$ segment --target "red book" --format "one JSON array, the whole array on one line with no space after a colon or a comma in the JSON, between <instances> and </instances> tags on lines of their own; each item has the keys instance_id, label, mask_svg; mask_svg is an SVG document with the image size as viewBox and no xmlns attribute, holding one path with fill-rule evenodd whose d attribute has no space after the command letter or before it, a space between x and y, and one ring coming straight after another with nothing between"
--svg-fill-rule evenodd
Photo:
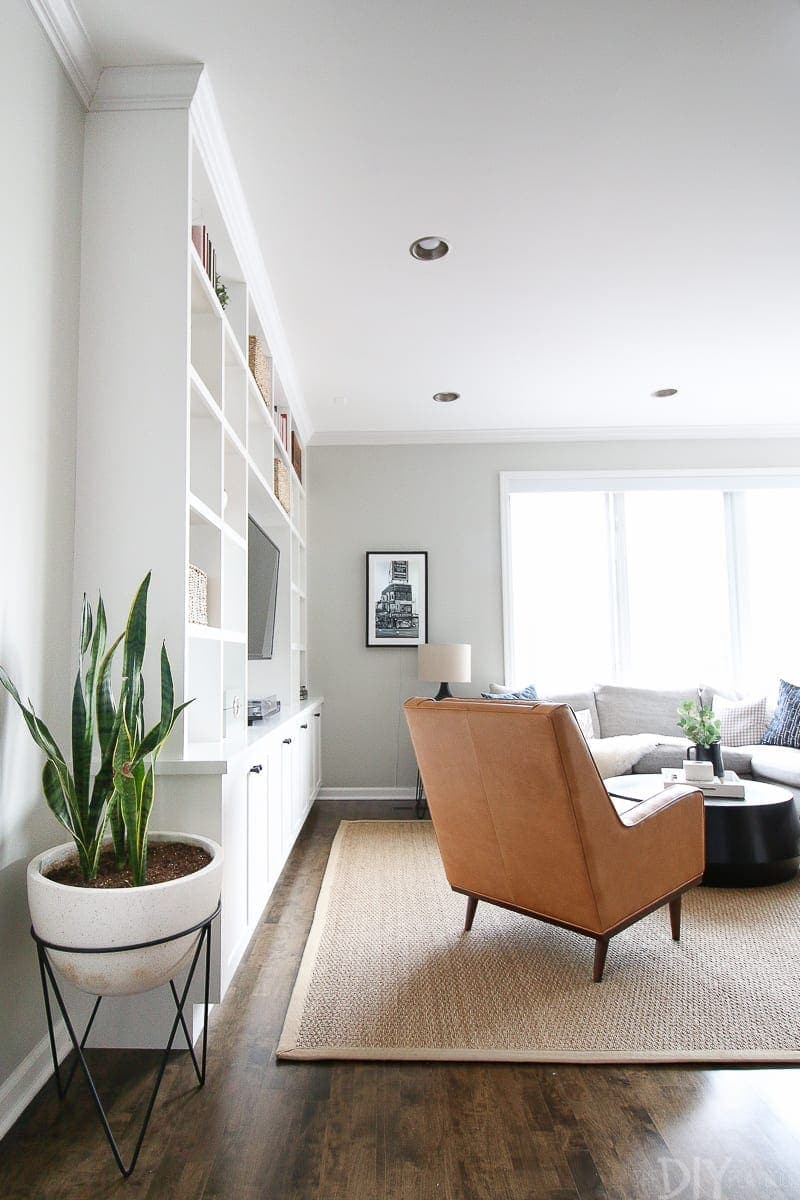
<instances>
[{"instance_id":1,"label":"red book","mask_svg":"<svg viewBox=\"0 0 800 1200\"><path fill-rule=\"evenodd\" d=\"M203 248L205 232L205 227L200 225L192 225L191 230L191 239L199 256L203 261Z\"/></svg>"}]
</instances>

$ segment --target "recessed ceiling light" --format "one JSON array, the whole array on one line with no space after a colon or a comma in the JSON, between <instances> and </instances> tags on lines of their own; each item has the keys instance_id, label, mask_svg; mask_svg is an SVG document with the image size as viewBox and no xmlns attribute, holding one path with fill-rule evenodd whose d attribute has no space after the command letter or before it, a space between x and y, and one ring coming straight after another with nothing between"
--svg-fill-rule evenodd
<instances>
[{"instance_id":1,"label":"recessed ceiling light","mask_svg":"<svg viewBox=\"0 0 800 1200\"><path fill-rule=\"evenodd\" d=\"M413 241L409 249L412 257L422 261L432 261L444 257L448 252L450 247L445 240L437 236L427 236Z\"/></svg>"},{"instance_id":2,"label":"recessed ceiling light","mask_svg":"<svg viewBox=\"0 0 800 1200\"><path fill-rule=\"evenodd\" d=\"M349 402L347 396L338 395L331 398L331 404L334 406L340 406L342 407L347 406L348 402Z\"/></svg>"},{"instance_id":3,"label":"recessed ceiling light","mask_svg":"<svg viewBox=\"0 0 800 1200\"><path fill-rule=\"evenodd\" d=\"M433 400L438 403L450 403L455 401L459 398L460 394L456 392L438 392L433 396Z\"/></svg>"},{"instance_id":4,"label":"recessed ceiling light","mask_svg":"<svg viewBox=\"0 0 800 1200\"><path fill-rule=\"evenodd\" d=\"M666 398L671 397L677 394L678 390L677 388L663 388L657 390L652 393L652 396L656 398Z\"/></svg>"}]
</instances>

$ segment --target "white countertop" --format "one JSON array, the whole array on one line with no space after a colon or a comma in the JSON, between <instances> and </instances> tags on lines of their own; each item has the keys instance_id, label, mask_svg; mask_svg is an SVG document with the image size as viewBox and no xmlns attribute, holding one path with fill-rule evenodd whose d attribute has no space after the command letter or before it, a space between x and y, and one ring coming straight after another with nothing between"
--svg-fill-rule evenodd
<instances>
[{"instance_id":1,"label":"white countertop","mask_svg":"<svg viewBox=\"0 0 800 1200\"><path fill-rule=\"evenodd\" d=\"M322 705L323 697L316 696L283 708L279 713L245 728L242 736L220 742L196 743L181 758L164 755L157 760L156 773L163 775L190 774L226 774L231 763L258 746L262 740L280 731L288 722Z\"/></svg>"}]
</instances>

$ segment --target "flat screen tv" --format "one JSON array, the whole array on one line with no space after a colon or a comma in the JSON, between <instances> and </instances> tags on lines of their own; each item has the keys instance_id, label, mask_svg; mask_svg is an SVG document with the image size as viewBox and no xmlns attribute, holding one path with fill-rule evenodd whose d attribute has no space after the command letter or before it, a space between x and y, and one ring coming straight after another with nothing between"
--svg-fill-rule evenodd
<instances>
[{"instance_id":1,"label":"flat screen tv","mask_svg":"<svg viewBox=\"0 0 800 1200\"><path fill-rule=\"evenodd\" d=\"M249 516L248 557L248 658L260 660L272 658L274 641L280 551L276 545L253 519Z\"/></svg>"}]
</instances>

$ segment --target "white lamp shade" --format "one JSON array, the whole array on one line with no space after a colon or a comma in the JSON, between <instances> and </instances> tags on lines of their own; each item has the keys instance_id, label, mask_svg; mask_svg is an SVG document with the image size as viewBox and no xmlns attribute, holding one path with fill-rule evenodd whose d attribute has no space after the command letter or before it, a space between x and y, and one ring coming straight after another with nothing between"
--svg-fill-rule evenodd
<instances>
[{"instance_id":1,"label":"white lamp shade","mask_svg":"<svg viewBox=\"0 0 800 1200\"><path fill-rule=\"evenodd\" d=\"M435 682L464 683L471 681L471 644L423 644L418 647L418 676L420 680Z\"/></svg>"}]
</instances>

